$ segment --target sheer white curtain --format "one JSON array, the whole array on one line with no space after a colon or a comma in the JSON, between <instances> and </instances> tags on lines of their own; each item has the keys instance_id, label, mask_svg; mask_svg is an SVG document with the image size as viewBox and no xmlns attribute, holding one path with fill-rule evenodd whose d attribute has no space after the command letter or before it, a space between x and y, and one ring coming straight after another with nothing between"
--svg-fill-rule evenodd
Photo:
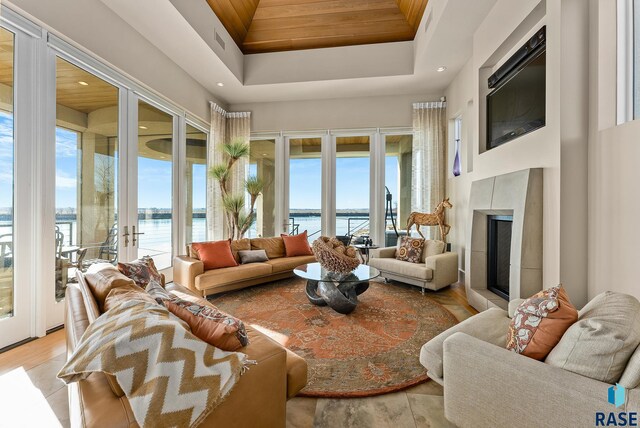
<instances>
[{"instance_id":1,"label":"sheer white curtain","mask_svg":"<svg viewBox=\"0 0 640 428\"><path fill-rule=\"evenodd\" d=\"M207 160L207 170L224 160L222 149L222 144L240 138L249 143L250 133L250 112L232 113L227 112L217 104L211 102L211 118L210 141ZM207 236L209 240L220 240L225 238L227 229L225 222L224 210L222 206L221 193L218 184L214 179L207 177L207 193L209 197L207 201ZM236 163L230 181L230 189L232 193L244 192L244 182L248 165L248 159L242 159Z\"/></svg>"},{"instance_id":2,"label":"sheer white curtain","mask_svg":"<svg viewBox=\"0 0 640 428\"><path fill-rule=\"evenodd\" d=\"M250 112L231 112L227 114L227 133L228 141L232 141L239 139L249 144L250 136ZM247 176L249 162L248 158L242 158L236 162L230 181L230 191L233 193L244 193L244 182Z\"/></svg>"},{"instance_id":3,"label":"sheer white curtain","mask_svg":"<svg viewBox=\"0 0 640 428\"><path fill-rule=\"evenodd\" d=\"M413 108L413 130L414 136L413 140L412 173L412 211L427 212L433 212L438 204L445 198L446 172L445 154L446 146L446 102L431 102L427 103L414 103ZM423 228L423 234L428 231L427 237L435 239L438 235L435 227Z\"/></svg>"}]
</instances>

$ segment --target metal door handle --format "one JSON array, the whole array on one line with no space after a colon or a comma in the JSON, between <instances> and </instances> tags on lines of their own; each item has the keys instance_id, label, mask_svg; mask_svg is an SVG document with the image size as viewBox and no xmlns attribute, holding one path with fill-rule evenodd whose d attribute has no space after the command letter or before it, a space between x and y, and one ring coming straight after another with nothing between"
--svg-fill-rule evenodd
<instances>
[{"instance_id":1,"label":"metal door handle","mask_svg":"<svg viewBox=\"0 0 640 428\"><path fill-rule=\"evenodd\" d=\"M142 232L136 232L136 225L132 226L133 244L131 245L135 246L137 241L140 241L137 238L138 235L142 235L146 233Z\"/></svg>"},{"instance_id":2,"label":"metal door handle","mask_svg":"<svg viewBox=\"0 0 640 428\"><path fill-rule=\"evenodd\" d=\"M122 236L124 237L124 246L127 247L129 243L129 235L130 235L128 231L128 226L124 226L124 232Z\"/></svg>"}]
</instances>

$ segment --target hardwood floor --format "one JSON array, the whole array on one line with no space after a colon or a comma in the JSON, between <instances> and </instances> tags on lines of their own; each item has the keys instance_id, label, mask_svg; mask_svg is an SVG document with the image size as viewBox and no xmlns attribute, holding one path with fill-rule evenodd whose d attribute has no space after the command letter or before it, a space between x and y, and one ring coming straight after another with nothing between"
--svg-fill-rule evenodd
<instances>
[{"instance_id":1,"label":"hardwood floor","mask_svg":"<svg viewBox=\"0 0 640 428\"><path fill-rule=\"evenodd\" d=\"M61 330L0 354L0 402L3 410L0 414L0 426L40 426L44 427L69 426L66 385L55 377L66 359L65 331ZM332 399L294 398L287 403L287 428L328 427L451 427L444 417L443 388L431 380L423 384L399 392L373 397L354 399ZM463 284L456 284L437 292L427 291L422 298L431 299L443 305L461 321L477 313L467 302Z\"/></svg>"}]
</instances>

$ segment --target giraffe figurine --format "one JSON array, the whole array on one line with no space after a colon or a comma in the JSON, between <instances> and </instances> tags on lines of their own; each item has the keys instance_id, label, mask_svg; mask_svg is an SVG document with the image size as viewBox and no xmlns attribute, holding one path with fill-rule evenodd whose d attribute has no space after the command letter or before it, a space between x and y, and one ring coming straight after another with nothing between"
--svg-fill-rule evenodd
<instances>
[{"instance_id":1,"label":"giraffe figurine","mask_svg":"<svg viewBox=\"0 0 640 428\"><path fill-rule=\"evenodd\" d=\"M442 202L438 204L438 205L433 213L427 213L411 212L407 221L407 234L410 235L410 229L414 224L418 233L424 238L424 236L420 230L420 226L438 226L439 228L441 240L446 243L446 237L450 230L451 226L445 223L445 209L454 207L449 201L449 198L445 198Z\"/></svg>"}]
</instances>

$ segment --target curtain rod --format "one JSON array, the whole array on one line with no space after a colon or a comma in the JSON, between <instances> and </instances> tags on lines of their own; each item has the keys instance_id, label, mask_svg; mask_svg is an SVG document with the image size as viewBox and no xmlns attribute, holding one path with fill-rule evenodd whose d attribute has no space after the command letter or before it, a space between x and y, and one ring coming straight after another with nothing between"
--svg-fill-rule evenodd
<instances>
[{"instance_id":1,"label":"curtain rod","mask_svg":"<svg viewBox=\"0 0 640 428\"><path fill-rule=\"evenodd\" d=\"M228 112L216 103L212 101L209 101L210 107L215 111L223 115L227 118L249 118L251 113L252 112Z\"/></svg>"},{"instance_id":2,"label":"curtain rod","mask_svg":"<svg viewBox=\"0 0 640 428\"><path fill-rule=\"evenodd\" d=\"M439 101L435 102L431 102L413 103L413 108L416 109L420 109L439 108L443 108L447 105L446 101Z\"/></svg>"}]
</instances>

